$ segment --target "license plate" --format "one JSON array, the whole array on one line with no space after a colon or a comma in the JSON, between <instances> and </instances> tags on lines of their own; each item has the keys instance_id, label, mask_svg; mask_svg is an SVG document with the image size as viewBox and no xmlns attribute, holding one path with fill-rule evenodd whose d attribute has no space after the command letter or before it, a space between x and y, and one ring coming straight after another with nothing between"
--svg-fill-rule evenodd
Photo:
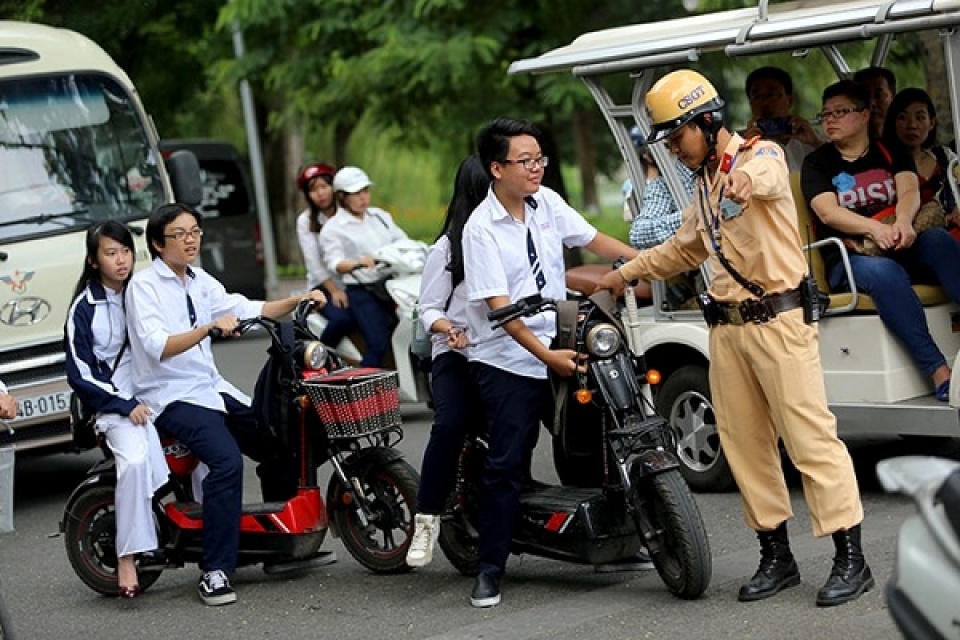
<instances>
[{"instance_id":1,"label":"license plate","mask_svg":"<svg viewBox=\"0 0 960 640\"><path fill-rule=\"evenodd\" d=\"M71 391L60 391L39 395L23 397L18 397L18 412L14 423L24 420L40 418L50 415L68 413Z\"/></svg>"}]
</instances>

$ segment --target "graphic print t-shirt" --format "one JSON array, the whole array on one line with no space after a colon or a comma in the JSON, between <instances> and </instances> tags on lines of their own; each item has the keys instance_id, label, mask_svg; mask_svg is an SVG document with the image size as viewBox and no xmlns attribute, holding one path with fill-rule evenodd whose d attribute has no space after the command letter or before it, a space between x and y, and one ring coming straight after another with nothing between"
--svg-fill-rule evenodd
<instances>
[{"instance_id":1,"label":"graphic print t-shirt","mask_svg":"<svg viewBox=\"0 0 960 640\"><path fill-rule=\"evenodd\" d=\"M809 154L804 161L801 176L801 184L804 197L808 204L819 194L827 192L836 193L839 205L862 216L871 217L884 210L896 206L897 198L894 176L902 172L916 172L912 156L904 149L897 147L883 149L872 141L867 153L863 157L851 162L844 160L834 145L825 144ZM829 237L847 238L851 236L816 219L816 235L818 239ZM824 249L824 257L828 265L838 258L838 251L832 246Z\"/></svg>"}]
</instances>

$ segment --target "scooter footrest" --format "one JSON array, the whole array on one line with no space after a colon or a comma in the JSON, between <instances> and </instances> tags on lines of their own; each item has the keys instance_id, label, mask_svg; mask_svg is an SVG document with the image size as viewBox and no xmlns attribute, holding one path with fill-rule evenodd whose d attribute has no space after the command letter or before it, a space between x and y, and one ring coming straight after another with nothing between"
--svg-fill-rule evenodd
<instances>
[{"instance_id":1,"label":"scooter footrest","mask_svg":"<svg viewBox=\"0 0 960 640\"><path fill-rule=\"evenodd\" d=\"M659 432L666 427L666 422L661 416L653 416L640 420L632 420L626 423L623 427L612 429L608 432L612 435L621 435L625 436L640 435L653 432Z\"/></svg>"},{"instance_id":2,"label":"scooter footrest","mask_svg":"<svg viewBox=\"0 0 960 640\"><path fill-rule=\"evenodd\" d=\"M263 515L283 512L287 506L287 502L268 502L264 503L258 503L244 504L242 507L242 514L247 515Z\"/></svg>"}]
</instances>

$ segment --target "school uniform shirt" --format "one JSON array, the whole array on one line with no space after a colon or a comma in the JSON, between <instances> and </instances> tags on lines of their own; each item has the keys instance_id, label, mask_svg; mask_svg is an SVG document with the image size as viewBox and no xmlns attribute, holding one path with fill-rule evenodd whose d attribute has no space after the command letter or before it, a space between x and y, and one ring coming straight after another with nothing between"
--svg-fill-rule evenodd
<instances>
[{"instance_id":1,"label":"school uniform shirt","mask_svg":"<svg viewBox=\"0 0 960 640\"><path fill-rule=\"evenodd\" d=\"M310 209L308 208L299 214L296 221L296 231L307 273L307 285L309 289L313 289L332 277L339 283L340 281L339 275L327 268L323 256L320 240L320 231L310 231ZM322 213L318 213L318 221L322 228L330 219Z\"/></svg>"},{"instance_id":2,"label":"school uniform shirt","mask_svg":"<svg viewBox=\"0 0 960 640\"><path fill-rule=\"evenodd\" d=\"M122 294L105 287L99 282L91 282L77 297L69 307L64 337L65 365L68 382L82 404L94 412L128 416L139 403L132 395L130 348L124 349L119 361L117 360L126 338L126 323Z\"/></svg>"},{"instance_id":3,"label":"school uniform shirt","mask_svg":"<svg viewBox=\"0 0 960 640\"><path fill-rule=\"evenodd\" d=\"M262 315L263 302L250 300L239 294L228 294L222 284L200 268L188 268L185 284L160 258L156 258L150 266L134 274L127 288L126 301L134 391L139 399L150 407L156 417L173 401L180 401L219 411L226 410L220 394L225 393L248 405L251 399L220 375L215 364L209 337L181 354L161 359L161 355L170 336L186 332L195 327L211 323L214 319L231 314L241 319ZM194 310L191 318L188 295Z\"/></svg>"},{"instance_id":4,"label":"school uniform shirt","mask_svg":"<svg viewBox=\"0 0 960 640\"><path fill-rule=\"evenodd\" d=\"M320 245L325 265L329 271L336 273L336 265L345 260L352 260L365 256L374 256L377 250L396 241L409 239L407 235L394 221L389 212L371 206L362 216L358 217L341 208L325 225L320 235ZM346 285L353 285L359 282L351 273L340 275Z\"/></svg>"},{"instance_id":5,"label":"school uniform shirt","mask_svg":"<svg viewBox=\"0 0 960 640\"><path fill-rule=\"evenodd\" d=\"M796 288L808 271L798 230L796 209L789 182L789 176L782 148L773 142L758 139L747 146L739 135L733 134L722 154L720 167L708 186L702 176L698 176L691 206L684 211L683 222L676 235L657 247L641 252L639 256L620 269L624 278L664 279L692 269L707 260L713 276L709 292L719 302L738 303L754 296L738 283L716 257L715 241L734 268L745 278L758 284L768 293L778 293ZM751 177L752 197L737 215L723 216L719 204L724 197L722 185L732 170L741 170Z\"/></svg>"},{"instance_id":6,"label":"school uniform shirt","mask_svg":"<svg viewBox=\"0 0 960 640\"><path fill-rule=\"evenodd\" d=\"M512 302L539 293L546 298L565 300L566 292L563 246L578 247L590 244L598 231L553 190L542 186L531 198L537 206L526 205L525 220L521 222L512 217L498 200L491 187L485 200L474 210L464 229L463 244L468 297L467 318L473 341L468 353L470 359L522 376L541 379L547 377L547 366L517 342L502 328L493 330L487 316L489 309L485 299L496 296L507 296ZM556 333L556 313L544 312L522 320L545 346L549 346ZM542 292L538 287L527 249L528 229L531 235L545 282Z\"/></svg>"},{"instance_id":7,"label":"school uniform shirt","mask_svg":"<svg viewBox=\"0 0 960 640\"><path fill-rule=\"evenodd\" d=\"M472 340L471 333L468 329L466 311L468 301L465 282L460 282L456 288L452 288L451 272L447 268L450 258L450 242L447 236L443 234L429 250L422 275L418 306L418 319L429 333L433 323L442 318L449 320L453 325L467 330L468 340ZM432 346L431 354L434 359L441 354L453 350L447 343L446 334L430 333ZM456 349L461 353L465 353L467 349Z\"/></svg>"}]
</instances>

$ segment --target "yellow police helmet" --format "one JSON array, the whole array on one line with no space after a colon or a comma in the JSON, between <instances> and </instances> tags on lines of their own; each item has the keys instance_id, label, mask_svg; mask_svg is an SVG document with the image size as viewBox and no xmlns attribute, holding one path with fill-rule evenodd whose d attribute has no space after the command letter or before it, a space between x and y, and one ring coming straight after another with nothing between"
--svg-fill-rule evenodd
<instances>
[{"instance_id":1,"label":"yellow police helmet","mask_svg":"<svg viewBox=\"0 0 960 640\"><path fill-rule=\"evenodd\" d=\"M670 73L659 79L646 94L645 101L652 127L648 143L661 141L700 114L715 113L712 120L719 128L724 102L711 83L699 73L689 70L679 70Z\"/></svg>"}]
</instances>

